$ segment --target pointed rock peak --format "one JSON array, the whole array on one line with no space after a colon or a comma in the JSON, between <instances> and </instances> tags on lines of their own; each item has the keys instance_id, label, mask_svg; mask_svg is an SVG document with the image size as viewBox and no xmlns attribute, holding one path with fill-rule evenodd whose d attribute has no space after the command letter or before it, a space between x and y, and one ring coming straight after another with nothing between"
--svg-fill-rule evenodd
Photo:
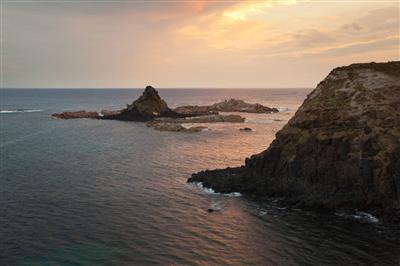
<instances>
[{"instance_id":1,"label":"pointed rock peak","mask_svg":"<svg viewBox=\"0 0 400 266\"><path fill-rule=\"evenodd\" d=\"M141 96L131 104L127 106L127 108L123 111L124 119L129 120L149 120L155 117L171 116L175 116L177 114L170 110L167 104L159 95L156 89L151 86L147 86Z\"/></svg>"},{"instance_id":2,"label":"pointed rock peak","mask_svg":"<svg viewBox=\"0 0 400 266\"><path fill-rule=\"evenodd\" d=\"M160 96L159 96L158 92L154 87L150 86L146 86L146 87L141 97L139 97L138 101L151 101L164 102Z\"/></svg>"},{"instance_id":3,"label":"pointed rock peak","mask_svg":"<svg viewBox=\"0 0 400 266\"><path fill-rule=\"evenodd\" d=\"M151 86L146 86L145 90L143 94L158 94L157 90L153 87Z\"/></svg>"}]
</instances>

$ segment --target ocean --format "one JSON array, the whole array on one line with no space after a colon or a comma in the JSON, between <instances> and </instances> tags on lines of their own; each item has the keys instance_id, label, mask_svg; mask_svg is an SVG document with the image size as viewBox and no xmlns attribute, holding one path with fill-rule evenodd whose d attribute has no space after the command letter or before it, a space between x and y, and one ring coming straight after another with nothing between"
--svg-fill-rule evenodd
<instances>
[{"instance_id":1,"label":"ocean","mask_svg":"<svg viewBox=\"0 0 400 266\"><path fill-rule=\"evenodd\" d=\"M375 218L363 213L350 213L324 214L278 206L273 203L257 203L237 194L222 195L185 182L191 174L200 170L238 166L244 163L245 158L265 150L277 132L293 115L311 89L159 89L160 96L172 107L189 104L210 104L224 99L235 98L279 108L278 114L243 114L246 118L245 124L207 124L210 130L197 133L160 132L147 127L144 123L86 119L61 120L50 117L55 112L82 110L116 110L124 107L142 93L142 89L1 89L0 95L0 265L400 265L400 230L378 222ZM239 131L243 127L253 128L251 132ZM210 213L206 210L211 207L218 210Z\"/></svg>"}]
</instances>

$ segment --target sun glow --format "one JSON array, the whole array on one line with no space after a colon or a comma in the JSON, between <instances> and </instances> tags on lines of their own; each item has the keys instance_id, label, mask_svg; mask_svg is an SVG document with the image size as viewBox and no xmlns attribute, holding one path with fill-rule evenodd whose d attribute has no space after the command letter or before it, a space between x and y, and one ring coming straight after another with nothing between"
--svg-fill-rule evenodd
<instances>
[{"instance_id":1,"label":"sun glow","mask_svg":"<svg viewBox=\"0 0 400 266\"><path fill-rule=\"evenodd\" d=\"M279 4L284 5L290 5L295 4L299 1L297 0L287 0L279 1L281 0L273 1L275 0L271 0L267 1L258 1L260 2L247 1L237 5L230 9L223 12L222 16L225 17L230 18L233 20L245 20L255 15L261 14L267 10L269 8Z\"/></svg>"}]
</instances>

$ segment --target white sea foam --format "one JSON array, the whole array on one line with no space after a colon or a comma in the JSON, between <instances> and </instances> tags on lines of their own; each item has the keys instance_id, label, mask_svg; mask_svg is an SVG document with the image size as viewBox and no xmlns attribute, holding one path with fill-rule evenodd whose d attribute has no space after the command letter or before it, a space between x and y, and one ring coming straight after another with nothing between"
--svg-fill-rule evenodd
<instances>
[{"instance_id":1,"label":"white sea foam","mask_svg":"<svg viewBox=\"0 0 400 266\"><path fill-rule=\"evenodd\" d=\"M379 221L379 219L371 214L366 212L357 211L357 212L351 214L344 212L336 212L335 215L346 218L354 219L359 220L363 222L372 223L378 223Z\"/></svg>"},{"instance_id":2,"label":"white sea foam","mask_svg":"<svg viewBox=\"0 0 400 266\"><path fill-rule=\"evenodd\" d=\"M242 196L242 194L238 192L224 193L215 192L212 188L208 188L203 186L202 182L193 182L192 184L196 186L197 187L203 191L201 192L207 193L205 194L220 195L230 197L238 197Z\"/></svg>"},{"instance_id":3,"label":"white sea foam","mask_svg":"<svg viewBox=\"0 0 400 266\"><path fill-rule=\"evenodd\" d=\"M210 209L214 211L223 211L224 207L224 204L221 202L215 202L213 203L212 203L209 209Z\"/></svg>"},{"instance_id":4,"label":"white sea foam","mask_svg":"<svg viewBox=\"0 0 400 266\"><path fill-rule=\"evenodd\" d=\"M364 212L356 212L356 214L352 216L355 217L353 218L364 220L371 223L375 223L380 222L378 221L380 220L371 214Z\"/></svg>"},{"instance_id":5,"label":"white sea foam","mask_svg":"<svg viewBox=\"0 0 400 266\"><path fill-rule=\"evenodd\" d=\"M41 112L44 110L40 109L16 109L12 110L0 110L0 114L4 114L21 113L28 113L37 112Z\"/></svg>"},{"instance_id":6,"label":"white sea foam","mask_svg":"<svg viewBox=\"0 0 400 266\"><path fill-rule=\"evenodd\" d=\"M261 209L259 211L259 215L262 216L264 216L268 214L267 210Z\"/></svg>"},{"instance_id":7,"label":"white sea foam","mask_svg":"<svg viewBox=\"0 0 400 266\"><path fill-rule=\"evenodd\" d=\"M277 108L279 112L284 112L288 111L288 108L284 107L279 107Z\"/></svg>"}]
</instances>

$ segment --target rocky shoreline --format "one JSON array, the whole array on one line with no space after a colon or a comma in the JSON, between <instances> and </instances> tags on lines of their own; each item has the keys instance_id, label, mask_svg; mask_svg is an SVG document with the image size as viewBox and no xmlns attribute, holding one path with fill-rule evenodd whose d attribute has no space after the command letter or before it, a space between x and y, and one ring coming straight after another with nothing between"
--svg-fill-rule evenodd
<instances>
[{"instance_id":1,"label":"rocky shoreline","mask_svg":"<svg viewBox=\"0 0 400 266\"><path fill-rule=\"evenodd\" d=\"M366 211L391 222L399 223L400 197L400 62L357 64L334 69L316 88L307 98L294 116L278 133L268 149L247 159L242 167L217 170L207 170L192 175L187 182L201 182L204 187L211 188L217 192L226 193L239 192L255 199L280 198L286 204L298 207L329 210L346 209Z\"/></svg>"}]
</instances>

